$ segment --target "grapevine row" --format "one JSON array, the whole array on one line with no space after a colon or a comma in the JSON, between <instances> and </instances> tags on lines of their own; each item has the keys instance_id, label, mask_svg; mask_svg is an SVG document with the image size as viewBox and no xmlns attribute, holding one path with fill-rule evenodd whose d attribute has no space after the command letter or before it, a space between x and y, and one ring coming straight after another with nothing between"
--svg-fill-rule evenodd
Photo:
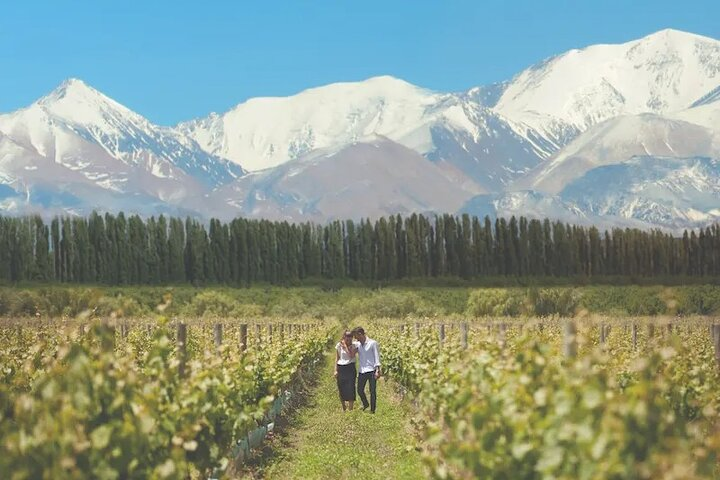
<instances>
[{"instance_id":1,"label":"grapevine row","mask_svg":"<svg viewBox=\"0 0 720 480\"><path fill-rule=\"evenodd\" d=\"M256 331L245 347L229 342L218 344L218 330L190 324L186 342L178 342L179 327L165 320L149 328L139 326L114 328L98 323L58 331L49 324L32 328L0 327L0 341L4 347L0 360L0 471L12 473L10 478L185 478L191 474L209 475L213 470L227 466L232 446L256 428L275 398L303 371L311 367L323 353L333 329L332 325L297 328L293 335L260 337ZM227 325L225 332L228 339L234 329L241 326ZM178 372L181 362L185 362L184 372Z\"/></svg>"},{"instance_id":2,"label":"grapevine row","mask_svg":"<svg viewBox=\"0 0 720 480\"><path fill-rule=\"evenodd\" d=\"M460 325L416 325L377 323L373 327L383 348L384 370L415 395L420 413L419 431L428 465L437 478L590 478L717 478L720 441L718 414L720 407L720 381L713 346L706 324L686 325L666 333L664 338L635 330L635 339L618 324L612 328L591 324L579 324L574 352L569 356L563 353L564 325L560 320L532 324L502 323L496 333L482 325L472 325L466 330Z\"/></svg>"}]
</instances>

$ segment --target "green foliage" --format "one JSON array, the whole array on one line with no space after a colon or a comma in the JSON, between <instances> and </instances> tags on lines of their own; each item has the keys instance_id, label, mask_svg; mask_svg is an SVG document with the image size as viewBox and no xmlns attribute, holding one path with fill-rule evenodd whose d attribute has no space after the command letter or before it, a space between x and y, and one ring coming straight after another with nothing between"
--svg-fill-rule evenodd
<instances>
[{"instance_id":1,"label":"green foliage","mask_svg":"<svg viewBox=\"0 0 720 480\"><path fill-rule=\"evenodd\" d=\"M0 217L0 282L14 283L32 281L116 285L155 285L172 284L249 286L261 284L290 285L321 283L331 285L360 282L366 285L422 281L421 285L431 285L440 280L444 286L465 285L469 282L486 283L488 278L500 278L503 285L524 284L536 278L553 284L559 280L582 284L615 277L628 284L640 279L720 276L720 258L717 254L720 225L684 233L682 238L659 232L633 229L615 229L601 233L597 228L516 217L495 219L445 214L432 217L414 214L407 218L397 215L359 222L334 220L323 225L239 218L226 223L211 218L208 226L193 218L144 218L120 214L92 214L87 217L55 217L48 227L40 216Z\"/></svg>"},{"instance_id":2,"label":"green foliage","mask_svg":"<svg viewBox=\"0 0 720 480\"><path fill-rule=\"evenodd\" d=\"M626 310L629 315L638 316L648 316L661 315L665 313L667 309L667 305L659 297L660 292L659 289L645 289L637 287L630 287L625 289L627 297L626 304Z\"/></svg>"},{"instance_id":3,"label":"green foliage","mask_svg":"<svg viewBox=\"0 0 720 480\"><path fill-rule=\"evenodd\" d=\"M197 294L185 308L185 314L191 316L202 317L206 316L223 317L228 317L237 306L237 302L225 294L213 291L203 291Z\"/></svg>"},{"instance_id":4,"label":"green foliage","mask_svg":"<svg viewBox=\"0 0 720 480\"><path fill-rule=\"evenodd\" d=\"M73 317L88 313L103 318L115 312L127 317L145 316L155 311L157 305L169 296L171 300L164 313L170 316L253 318L266 315L293 318L311 317L316 318L368 316L373 318L396 317L411 315L430 317L467 314L474 317L487 316L547 316L551 315L570 316L577 312L627 316L648 316L668 314L691 315L711 315L720 311L720 285L694 285L678 287L628 286L545 287L477 288L423 288L389 287L370 289L360 287L328 288L298 287L207 288L177 287L72 287L68 286L20 287L0 287L0 317Z\"/></svg>"},{"instance_id":5,"label":"green foliage","mask_svg":"<svg viewBox=\"0 0 720 480\"><path fill-rule=\"evenodd\" d=\"M469 297L466 312L467 315L472 317L493 316L517 316L523 313L524 307L524 299L518 291L506 289L483 289L472 291Z\"/></svg>"},{"instance_id":6,"label":"green foliage","mask_svg":"<svg viewBox=\"0 0 720 480\"><path fill-rule=\"evenodd\" d=\"M604 286L602 287L590 287L582 291L580 304L590 312L608 314L620 314L638 316L664 315L668 310L668 304L660 297L663 293L660 287L640 287L636 286L616 287Z\"/></svg>"},{"instance_id":7,"label":"green foliage","mask_svg":"<svg viewBox=\"0 0 720 480\"><path fill-rule=\"evenodd\" d=\"M103 296L98 299L93 308L95 315L107 318L113 316L119 318L137 318L151 313L135 299L118 294L116 297Z\"/></svg>"},{"instance_id":8,"label":"green foliage","mask_svg":"<svg viewBox=\"0 0 720 480\"><path fill-rule=\"evenodd\" d=\"M707 285L699 285L697 286L690 286L680 290L680 296L677 308L678 313L684 315L711 315L720 313L720 287Z\"/></svg>"},{"instance_id":9,"label":"green foliage","mask_svg":"<svg viewBox=\"0 0 720 480\"><path fill-rule=\"evenodd\" d=\"M579 305L580 295L577 290L568 288L563 289L555 288L546 288L540 289L534 288L529 290L528 295L529 311L536 316L543 317L553 315L558 315L562 317L570 317L574 316Z\"/></svg>"},{"instance_id":10,"label":"green foliage","mask_svg":"<svg viewBox=\"0 0 720 480\"><path fill-rule=\"evenodd\" d=\"M437 313L437 309L428 304L418 295L412 292L400 292L382 289L382 290L373 291L362 297L355 297L346 304L346 311L350 317L365 316L371 318L402 318L410 315L429 316L433 316Z\"/></svg>"},{"instance_id":11,"label":"green foliage","mask_svg":"<svg viewBox=\"0 0 720 480\"><path fill-rule=\"evenodd\" d=\"M673 413L666 399L670 386L659 373L663 361L657 354L635 367L636 380L619 393L615 378L607 372L592 368L593 358L587 358L565 369L558 362L539 360L547 357L547 349L539 344L529 344L505 365L492 356L480 356L461 366L451 368L441 385L452 384L455 391L469 393L456 395L443 388L430 388L424 391L423 402L429 417L439 419L427 423L426 433L441 458L432 463L437 471L447 468L461 479L466 476L502 478L658 478L673 470L678 478L711 477L717 456L705 449L704 433Z\"/></svg>"},{"instance_id":12,"label":"green foliage","mask_svg":"<svg viewBox=\"0 0 720 480\"><path fill-rule=\"evenodd\" d=\"M186 478L191 471L204 478L222 464L233 444L257 424L275 395L289 384L300 369L306 368L322 354L333 327L317 328L284 341L264 342L241 354L234 344L217 351L207 337L190 336L199 349L188 349L190 355L185 378L178 376L178 360L171 329L162 321L149 333L139 326L126 341L102 325L93 325L89 333L65 342L57 329L48 325L28 336L0 327L0 338L13 352L28 351L20 369L12 356L0 351L0 471L12 474L10 478Z\"/></svg>"},{"instance_id":13,"label":"green foliage","mask_svg":"<svg viewBox=\"0 0 720 480\"><path fill-rule=\"evenodd\" d=\"M720 455L720 435L716 426L720 403L717 393L720 386L711 344L706 341L704 326L667 346L640 354L628 344L629 337L616 334L604 350L593 348L584 337L580 358L564 359L558 346L561 322L546 320L544 330L523 336L511 331L502 345L484 331L471 337L470 351L462 350L452 333L440 347L434 327L421 327L420 338L409 341L388 324L372 324L368 326L383 346L383 363L386 373L416 394L420 408L417 423L426 461L436 478L514 478L533 479L556 478L622 479L627 478L717 478ZM581 329L580 335L597 334L596 328ZM626 343L616 343L621 337Z\"/></svg>"}]
</instances>

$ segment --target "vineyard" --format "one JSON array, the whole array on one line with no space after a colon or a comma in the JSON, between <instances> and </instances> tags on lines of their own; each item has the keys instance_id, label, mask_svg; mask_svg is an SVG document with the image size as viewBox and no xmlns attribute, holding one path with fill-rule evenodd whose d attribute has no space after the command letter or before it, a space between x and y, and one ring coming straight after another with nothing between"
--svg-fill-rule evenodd
<instances>
[{"instance_id":1,"label":"vineyard","mask_svg":"<svg viewBox=\"0 0 720 480\"><path fill-rule=\"evenodd\" d=\"M284 399L301 379L302 371L311 368L322 356L335 325L263 323L248 324L212 324L205 322L172 322L162 319L152 323L124 323L113 325L100 323L4 322L0 331L0 466L4 478L205 478L226 469L242 448L256 442L257 430L264 434Z\"/></svg>"},{"instance_id":2,"label":"vineyard","mask_svg":"<svg viewBox=\"0 0 720 480\"><path fill-rule=\"evenodd\" d=\"M168 295L155 313L128 317L120 308L107 315L96 307L73 316L6 317L0 321L0 468L4 478L345 478L352 470L337 470L344 458L373 478L417 478L420 471L435 478L564 479L621 479L628 478L707 479L720 477L720 327L711 316L600 316L582 311L571 289L534 291L518 296L514 290L487 289L460 294L438 290L434 299L429 293L367 292L362 304L355 293L336 301L328 312L348 311L342 322L330 316L311 316L301 301L296 314L272 317L243 315L266 312L213 291L196 294L178 311ZM342 328L361 325L379 342L384 375L378 417L340 410L330 365L334 362L333 344ZM301 424L284 433L298 440L279 444L266 467L257 458L260 447L270 441L277 416L299 415ZM412 295L426 307L466 302L465 314L421 316L405 306ZM139 299L119 295L98 297L98 305L128 305L127 312L143 307ZM301 390L316 396L297 413L284 407ZM357 456L358 439L342 440L348 433L371 440L374 456ZM670 295L667 290L628 290L645 293L643 306ZM585 293L586 305L600 305L602 294ZM306 380L317 373L323 378L318 386ZM283 304L279 293L269 292L274 303ZM713 288L700 302L715 301ZM302 298L288 289L286 301ZM364 463L382 456L384 464ZM559 310L575 316L559 317ZM543 308L553 314L538 316ZM369 315L357 315L365 306Z\"/></svg>"},{"instance_id":3,"label":"vineyard","mask_svg":"<svg viewBox=\"0 0 720 480\"><path fill-rule=\"evenodd\" d=\"M418 422L426 461L437 478L566 478L571 479L650 478L718 478L720 379L716 360L720 360L720 329L702 320L681 322L631 319L600 322L551 321L538 319L524 322L491 322L430 325L382 322L373 325L384 351L385 368L416 401L420 414Z\"/></svg>"}]
</instances>

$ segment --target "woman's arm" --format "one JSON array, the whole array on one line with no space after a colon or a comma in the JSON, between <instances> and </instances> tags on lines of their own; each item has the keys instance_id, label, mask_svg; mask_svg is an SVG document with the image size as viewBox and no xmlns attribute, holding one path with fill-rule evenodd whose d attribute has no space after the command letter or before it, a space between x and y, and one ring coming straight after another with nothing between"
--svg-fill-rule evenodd
<instances>
[{"instance_id":1,"label":"woman's arm","mask_svg":"<svg viewBox=\"0 0 720 480\"><path fill-rule=\"evenodd\" d=\"M339 359L339 352L337 348L336 349L336 360L334 368L334 376L337 377L338 375L338 367L337 367Z\"/></svg>"}]
</instances>

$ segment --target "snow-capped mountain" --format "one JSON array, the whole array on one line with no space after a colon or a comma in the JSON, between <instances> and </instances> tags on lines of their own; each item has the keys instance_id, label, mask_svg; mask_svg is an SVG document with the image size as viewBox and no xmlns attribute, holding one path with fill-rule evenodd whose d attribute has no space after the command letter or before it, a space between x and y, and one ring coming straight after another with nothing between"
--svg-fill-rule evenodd
<instances>
[{"instance_id":1,"label":"snow-capped mountain","mask_svg":"<svg viewBox=\"0 0 720 480\"><path fill-rule=\"evenodd\" d=\"M507 81L451 93L431 91L389 76L312 88L289 97L249 99L226 112L168 127L157 126L78 80L70 80L29 107L0 117L0 210L20 211L22 205L82 213L92 208L179 212L226 217L244 215L298 220L377 216L392 213L466 211L481 214L544 216L605 225L680 227L702 225L718 219L720 139L720 41L675 30L664 30L630 42L575 49L537 63Z\"/></svg>"},{"instance_id":2,"label":"snow-capped mountain","mask_svg":"<svg viewBox=\"0 0 720 480\"><path fill-rule=\"evenodd\" d=\"M534 141L532 132L517 133L501 115L483 106L476 98L483 95L439 93L420 88L393 77L383 76L360 82L340 83L307 90L291 97L251 99L222 114L212 114L207 118L180 124L178 130L192 138L209 152L235 161L251 172L277 166L318 149L337 148L373 135L380 135L420 153L452 170L459 170L487 189L498 190L539 163L550 146L544 145L541 139Z\"/></svg>"},{"instance_id":3,"label":"snow-capped mountain","mask_svg":"<svg viewBox=\"0 0 720 480\"><path fill-rule=\"evenodd\" d=\"M617 45L596 45L581 49L571 50L526 69L509 82L493 108L505 116L541 132L549 138L561 140L571 131L581 132L598 123L620 115L647 113L663 114L685 110L720 86L720 41L676 30L667 29L640 39Z\"/></svg>"},{"instance_id":4,"label":"snow-capped mountain","mask_svg":"<svg viewBox=\"0 0 720 480\"><path fill-rule=\"evenodd\" d=\"M623 163L636 156L646 156L685 157L700 156L720 158L720 129L714 131L704 126L653 114L644 114L619 116L593 126L569 143L563 150L515 184L515 189L530 189L548 193L558 193L571 181L581 177L590 170L596 167Z\"/></svg>"},{"instance_id":5,"label":"snow-capped mountain","mask_svg":"<svg viewBox=\"0 0 720 480\"><path fill-rule=\"evenodd\" d=\"M720 221L720 160L703 157L692 158L639 156L620 163L597 166L586 171L582 175L566 184L560 191L554 194L535 191L520 191L476 196L465 203L460 211L477 215L501 216L522 215L539 218L553 218L572 223L610 227L662 228L676 232L689 227L700 227Z\"/></svg>"},{"instance_id":6,"label":"snow-capped mountain","mask_svg":"<svg viewBox=\"0 0 720 480\"><path fill-rule=\"evenodd\" d=\"M596 217L609 216L636 220L669 228L681 228L688 225L704 225L720 220L720 160L703 157L682 158L641 156L633 158L626 162L595 168L565 187L559 195L566 202L577 206L580 210Z\"/></svg>"},{"instance_id":7,"label":"snow-capped mountain","mask_svg":"<svg viewBox=\"0 0 720 480\"><path fill-rule=\"evenodd\" d=\"M0 172L4 183L29 198L36 190L64 192L68 196L84 188L94 192L86 200L91 206L99 188L107 190L107 194L121 197L125 195L140 195L161 202L179 203L185 198L230 182L243 174L241 167L224 159L210 155L193 142L169 128L155 126L144 118L78 80L71 79L28 107L6 115L0 115L0 132L5 138L0 147Z\"/></svg>"}]
</instances>

